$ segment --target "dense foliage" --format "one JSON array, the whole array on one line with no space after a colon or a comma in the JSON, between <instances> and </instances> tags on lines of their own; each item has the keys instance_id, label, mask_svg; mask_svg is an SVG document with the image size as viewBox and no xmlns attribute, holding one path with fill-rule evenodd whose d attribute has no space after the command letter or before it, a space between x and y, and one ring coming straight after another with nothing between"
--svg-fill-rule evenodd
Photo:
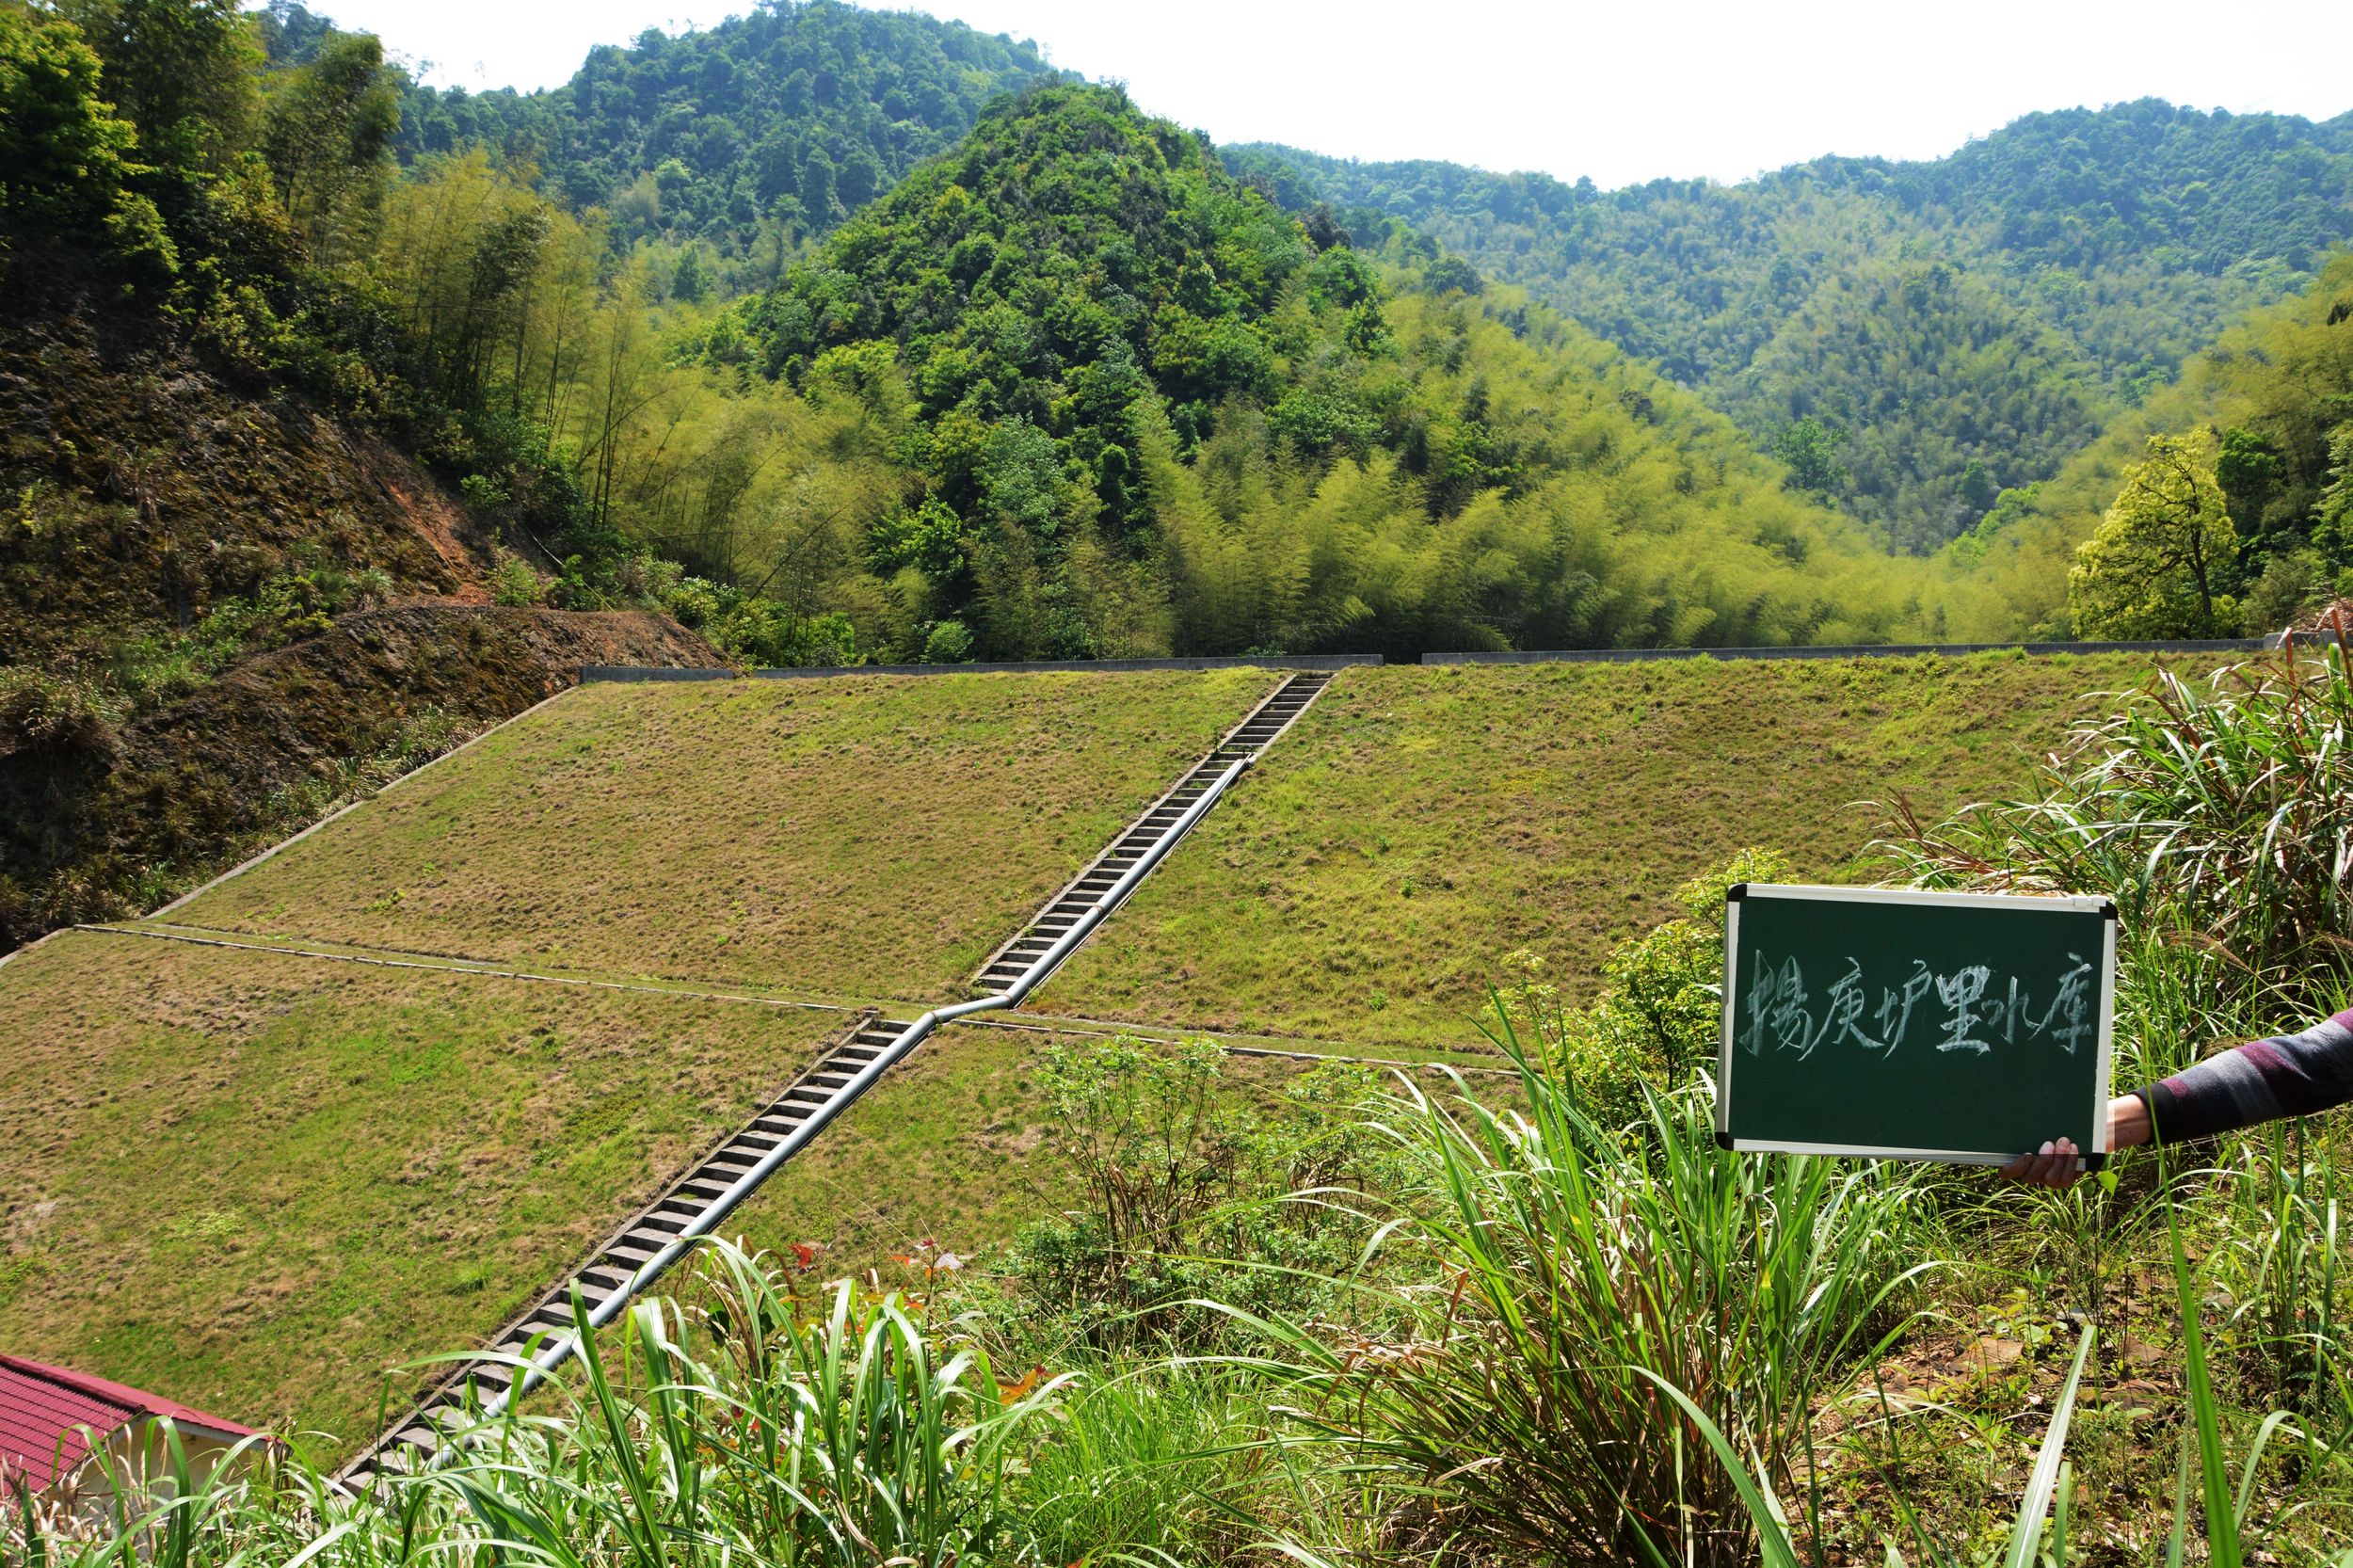
<instances>
[{"instance_id":1,"label":"dense foliage","mask_svg":"<svg viewBox=\"0 0 2353 1568\"><path fill-rule=\"evenodd\" d=\"M1868 453L1841 499L1900 549L1930 548L1984 514L1998 490L2048 475L2089 424L2139 396L2234 316L2303 285L2329 248L2353 237L2353 121L2199 112L2145 100L2103 110L2031 115L1945 158L1919 163L1825 158L1736 185L1667 180L1609 193L1532 174L1498 175L1439 163L1353 164L1269 146L1239 150L1237 163L1298 210L1331 202L1360 234L1387 217L1411 222L1712 398L1765 442L1806 411L1834 420ZM1922 298L1921 272L1941 267L1942 299Z\"/></svg>"},{"instance_id":2,"label":"dense foliage","mask_svg":"<svg viewBox=\"0 0 2353 1568\"><path fill-rule=\"evenodd\" d=\"M776 260L798 235L824 232L895 184L919 163L952 146L995 95L1055 75L1034 46L912 12L871 10L829 0L765 0L748 14L673 36L649 28L627 47L597 47L567 86L536 93L408 88L400 147L405 160L484 144L504 154L536 160L547 190L573 208L607 207L625 240L650 234L710 241L727 255Z\"/></svg>"},{"instance_id":3,"label":"dense foliage","mask_svg":"<svg viewBox=\"0 0 2353 1568\"><path fill-rule=\"evenodd\" d=\"M1301 224L1229 176L1198 138L1137 112L1118 90L1056 86L991 112L955 155L926 166L788 274L781 288L720 319L707 339L712 360L792 384L815 405L865 408L878 456L899 467L904 490L867 521L867 594L903 606L903 647L953 622L989 657L1193 651L1872 640L1906 623L1904 579L1818 506L1780 489L1777 471L1673 389L1548 311L1484 289L1476 272L1421 244L1367 256L1332 230Z\"/></svg>"},{"instance_id":4,"label":"dense foliage","mask_svg":"<svg viewBox=\"0 0 2353 1568\"><path fill-rule=\"evenodd\" d=\"M2317 599L2353 587L2353 253L2328 260L2305 290L2231 327L2185 363L2180 378L2120 417L2048 480L2007 494L1976 528L1947 548L1953 567L1981 584L1996 625L2010 632L2062 629L2070 623L2061 597L2075 552L2114 507L2153 438L2194 439L2230 518L2236 549L2217 568L2212 592L2239 597L2249 631L2275 631Z\"/></svg>"}]
</instances>

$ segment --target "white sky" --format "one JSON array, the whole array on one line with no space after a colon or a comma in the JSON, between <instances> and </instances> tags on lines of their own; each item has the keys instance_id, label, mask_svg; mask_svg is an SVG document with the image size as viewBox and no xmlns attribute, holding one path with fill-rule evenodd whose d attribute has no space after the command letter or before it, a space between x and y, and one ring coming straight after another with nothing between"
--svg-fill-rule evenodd
<instances>
[{"instance_id":1,"label":"white sky","mask_svg":"<svg viewBox=\"0 0 2353 1568\"><path fill-rule=\"evenodd\" d=\"M2243 0L2232 5L2067 0L1763 4L1513 3L1509 0L1357 0L1345 4L1249 0L930 0L914 8L1040 42L1057 66L1127 83L1140 105L1228 141L1274 140L1345 157L1435 157L1497 168L1534 168L1612 186L1663 176L1734 179L1827 152L1934 157L2029 111L2156 96L2199 107L2288 112L2324 120L2353 109L2353 82L2345 70L2343 0ZM748 8L747 0L310 0L342 25L370 29L441 85L543 87L566 81L594 43L625 43L648 25L673 32Z\"/></svg>"}]
</instances>

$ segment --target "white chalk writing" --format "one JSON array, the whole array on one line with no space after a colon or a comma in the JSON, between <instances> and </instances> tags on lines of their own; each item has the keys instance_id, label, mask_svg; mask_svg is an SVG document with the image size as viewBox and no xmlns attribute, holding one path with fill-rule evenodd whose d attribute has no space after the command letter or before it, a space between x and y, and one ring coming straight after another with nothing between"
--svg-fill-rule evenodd
<instances>
[{"instance_id":1,"label":"white chalk writing","mask_svg":"<svg viewBox=\"0 0 2353 1568\"><path fill-rule=\"evenodd\" d=\"M1890 1056L1913 1041L1915 1016L1931 1028L1927 1041L1939 1052L1984 1056L1995 1048L2047 1040L2071 1055L2097 1035L2099 1020L2094 965L2073 952L2038 1016L2027 986L2015 975L1997 976L1991 965L1970 964L1941 970L1917 958L1897 984L1879 986L1877 1009L1870 1008L1865 968L1852 954L1817 1004L1796 956L1774 959L1761 951L1753 953L1749 979L1740 1000L1742 1021L1734 1043L1751 1056L1785 1051L1803 1061L1824 1046L1849 1046Z\"/></svg>"}]
</instances>

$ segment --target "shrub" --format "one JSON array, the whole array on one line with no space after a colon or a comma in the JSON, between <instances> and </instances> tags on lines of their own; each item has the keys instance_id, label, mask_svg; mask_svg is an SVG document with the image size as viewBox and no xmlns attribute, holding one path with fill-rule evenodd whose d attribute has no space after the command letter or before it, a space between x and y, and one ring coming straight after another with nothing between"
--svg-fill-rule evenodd
<instances>
[{"instance_id":1,"label":"shrub","mask_svg":"<svg viewBox=\"0 0 2353 1568\"><path fill-rule=\"evenodd\" d=\"M0 756L14 752L57 755L70 752L110 754L115 744L114 725L122 717L122 706L116 695L101 682L71 675L55 675L28 665L0 665Z\"/></svg>"},{"instance_id":2,"label":"shrub","mask_svg":"<svg viewBox=\"0 0 2353 1568\"><path fill-rule=\"evenodd\" d=\"M1379 1244L1413 1256L1417 1280L1392 1295L1403 1330L1353 1337L1271 1323L1307 1420L1358 1464L1380 1468L1419 1494L1436 1529L1499 1556L1578 1561L1750 1562L1756 1546L1730 1480L1697 1469L1703 1432L1649 1373L1683 1390L1781 1485L1806 1470L1815 1401L1837 1397L1856 1377L1900 1288L1928 1268L1927 1213L1912 1176L1899 1169L1799 1157L1735 1155L1716 1147L1709 1084L1645 1095L1641 1120L1624 1130L1595 1123L1575 1088L1544 1070L1505 1024L1497 1032L1518 1068L1525 1112L1459 1092L1445 1105L1414 1092L1394 1099L1383 1126L1413 1173Z\"/></svg>"},{"instance_id":3,"label":"shrub","mask_svg":"<svg viewBox=\"0 0 2353 1568\"><path fill-rule=\"evenodd\" d=\"M922 653L922 662L930 664L955 664L971 660L974 643L971 632L959 620L950 619L936 623L927 634Z\"/></svg>"},{"instance_id":4,"label":"shrub","mask_svg":"<svg viewBox=\"0 0 2353 1568\"><path fill-rule=\"evenodd\" d=\"M1051 1147L1087 1200L1079 1210L1026 1228L1009 1263L1022 1292L1008 1313L1031 1342L1050 1335L1113 1351L1147 1342L1198 1351L1212 1342L1228 1320L1194 1300L1208 1295L1254 1311L1298 1311L1332 1298L1317 1277L1348 1267L1364 1237L1354 1206L1331 1202L1342 1191L1356 1196L1376 1184L1377 1144L1358 1119L1370 1081L1359 1069L1335 1064L1310 1071L1287 1087L1277 1112L1262 1118L1223 1077L1221 1051L1204 1041L1170 1050L1125 1038L1080 1047L1051 1047L1038 1073L1038 1091L1053 1128Z\"/></svg>"},{"instance_id":5,"label":"shrub","mask_svg":"<svg viewBox=\"0 0 2353 1568\"><path fill-rule=\"evenodd\" d=\"M519 556L508 554L500 559L490 574L489 585L493 602L499 605L512 607L528 607L542 604L546 590L537 573Z\"/></svg>"}]
</instances>

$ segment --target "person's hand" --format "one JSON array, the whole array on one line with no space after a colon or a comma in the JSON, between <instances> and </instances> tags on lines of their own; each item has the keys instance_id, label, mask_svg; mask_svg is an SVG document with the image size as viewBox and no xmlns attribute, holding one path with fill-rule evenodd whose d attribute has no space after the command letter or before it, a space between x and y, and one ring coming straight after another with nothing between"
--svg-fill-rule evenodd
<instances>
[{"instance_id":1,"label":"person's hand","mask_svg":"<svg viewBox=\"0 0 2353 1568\"><path fill-rule=\"evenodd\" d=\"M2062 1190L2078 1178L2081 1153L2070 1140L2063 1138L2043 1144L2039 1150L2023 1154L2000 1168L2000 1176L2013 1181ZM2108 1109L2107 1148L2112 1151L2147 1143L2151 1130L2147 1105L2137 1095L2115 1098Z\"/></svg>"},{"instance_id":2,"label":"person's hand","mask_svg":"<svg viewBox=\"0 0 2353 1568\"><path fill-rule=\"evenodd\" d=\"M2043 1143L2039 1150L2023 1154L1999 1169L2005 1179L2062 1190L2073 1184L2079 1175L2079 1152L2070 1139Z\"/></svg>"}]
</instances>

